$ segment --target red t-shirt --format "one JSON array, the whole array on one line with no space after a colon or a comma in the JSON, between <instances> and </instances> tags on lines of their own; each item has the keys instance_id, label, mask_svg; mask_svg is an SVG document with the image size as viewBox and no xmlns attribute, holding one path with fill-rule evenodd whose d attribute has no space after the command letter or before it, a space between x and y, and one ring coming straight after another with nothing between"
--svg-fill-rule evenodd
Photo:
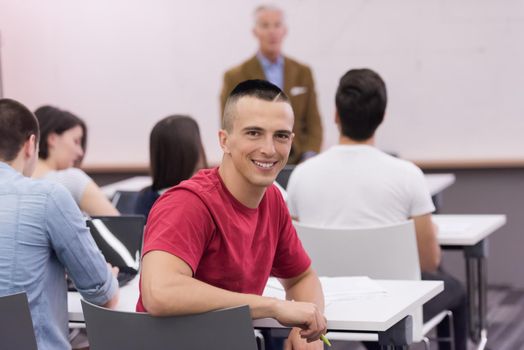
<instances>
[{"instance_id":1,"label":"red t-shirt","mask_svg":"<svg viewBox=\"0 0 524 350\"><path fill-rule=\"evenodd\" d=\"M233 197L220 179L218 168L202 170L190 179L164 193L157 201L150 212L144 237L143 256L151 251L160 250L175 255L186 262L191 268L195 278L212 285L231 291L261 295L270 274L280 278L290 278L298 276L310 266L311 262L298 238L285 203L278 189L273 185L268 187L257 209L248 208ZM145 311L140 295L137 305L137 311Z\"/></svg>"}]
</instances>

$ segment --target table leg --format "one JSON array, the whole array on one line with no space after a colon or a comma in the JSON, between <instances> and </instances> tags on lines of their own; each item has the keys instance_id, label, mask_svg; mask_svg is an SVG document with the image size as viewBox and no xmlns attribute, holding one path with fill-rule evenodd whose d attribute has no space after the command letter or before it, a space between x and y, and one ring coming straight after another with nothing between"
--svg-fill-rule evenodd
<instances>
[{"instance_id":1,"label":"table leg","mask_svg":"<svg viewBox=\"0 0 524 350\"><path fill-rule=\"evenodd\" d=\"M469 316L469 331L471 339L479 345L479 349L483 349L487 341L487 300L486 296L487 288L487 277L486 258L488 254L488 247L487 240L482 240L474 246L465 247L464 251L466 262L467 285Z\"/></svg>"},{"instance_id":2,"label":"table leg","mask_svg":"<svg viewBox=\"0 0 524 350\"><path fill-rule=\"evenodd\" d=\"M410 344L413 342L413 323L412 316L409 315L391 327L387 330L383 332L378 332L379 340L379 345L382 350L393 349L408 349Z\"/></svg>"},{"instance_id":3,"label":"table leg","mask_svg":"<svg viewBox=\"0 0 524 350\"><path fill-rule=\"evenodd\" d=\"M434 210L433 214L439 214L441 207L442 209L443 203L443 196L442 192L440 192L432 196L432 200L435 207L435 212Z\"/></svg>"}]
</instances>

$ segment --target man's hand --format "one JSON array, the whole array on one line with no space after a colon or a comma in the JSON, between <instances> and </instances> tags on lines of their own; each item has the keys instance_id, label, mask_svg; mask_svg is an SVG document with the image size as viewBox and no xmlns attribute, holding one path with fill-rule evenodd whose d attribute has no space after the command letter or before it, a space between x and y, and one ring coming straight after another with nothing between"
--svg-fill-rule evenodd
<instances>
[{"instance_id":1,"label":"man's hand","mask_svg":"<svg viewBox=\"0 0 524 350\"><path fill-rule=\"evenodd\" d=\"M293 328L290 333L284 344L284 350L323 350L323 341L319 340L312 342L308 342L300 336L300 328Z\"/></svg>"},{"instance_id":2,"label":"man's hand","mask_svg":"<svg viewBox=\"0 0 524 350\"><path fill-rule=\"evenodd\" d=\"M298 338L303 338L308 342L312 342L318 340L321 334L325 334L327 330L327 321L316 304L307 302L281 301L277 304L275 319L284 326L294 327L298 327L302 330L297 329Z\"/></svg>"},{"instance_id":3,"label":"man's hand","mask_svg":"<svg viewBox=\"0 0 524 350\"><path fill-rule=\"evenodd\" d=\"M119 272L119 268L115 266L113 266L109 263L107 263L108 268L110 269L113 276L113 277L117 278Z\"/></svg>"},{"instance_id":4,"label":"man's hand","mask_svg":"<svg viewBox=\"0 0 524 350\"><path fill-rule=\"evenodd\" d=\"M114 309L117 305L119 300L119 289L117 289L117 291L113 297L112 299L111 299L103 305L101 306L108 308ZM119 270L119 268L117 267L113 267L111 264L107 263L108 268L111 272L114 278L116 278L118 274Z\"/></svg>"}]
</instances>

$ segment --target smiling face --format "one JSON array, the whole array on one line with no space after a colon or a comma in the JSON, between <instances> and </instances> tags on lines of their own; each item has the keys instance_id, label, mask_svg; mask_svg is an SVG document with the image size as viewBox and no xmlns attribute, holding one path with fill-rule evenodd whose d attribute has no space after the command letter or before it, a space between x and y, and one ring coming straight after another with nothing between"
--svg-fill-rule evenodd
<instances>
[{"instance_id":1,"label":"smiling face","mask_svg":"<svg viewBox=\"0 0 524 350\"><path fill-rule=\"evenodd\" d=\"M287 162L294 134L292 132L294 118L292 109L289 103L280 101L267 101L252 97L241 97L236 103L236 108L232 123L231 130L220 130L220 137L221 146L224 152L224 161L220 167L224 167L224 183L235 196L235 189L241 191L259 190L263 192L267 186L271 185L280 171Z\"/></svg>"},{"instance_id":2,"label":"smiling face","mask_svg":"<svg viewBox=\"0 0 524 350\"><path fill-rule=\"evenodd\" d=\"M283 40L287 32L287 29L285 25L283 13L277 9L272 9L268 8L257 11L255 20L256 20L253 32L259 43L259 48L262 54L271 60L275 60L280 54Z\"/></svg>"},{"instance_id":3,"label":"smiling face","mask_svg":"<svg viewBox=\"0 0 524 350\"><path fill-rule=\"evenodd\" d=\"M76 161L82 157L84 153L81 144L83 135L83 131L80 125L74 127L65 131L61 134L51 133L48 138L49 159L57 170L63 170L72 167Z\"/></svg>"}]
</instances>

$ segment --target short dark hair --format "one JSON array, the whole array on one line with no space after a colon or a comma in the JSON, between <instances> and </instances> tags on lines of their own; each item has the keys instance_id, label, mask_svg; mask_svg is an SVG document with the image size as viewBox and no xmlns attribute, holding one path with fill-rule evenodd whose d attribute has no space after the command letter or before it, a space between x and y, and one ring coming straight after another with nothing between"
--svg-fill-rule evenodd
<instances>
[{"instance_id":1,"label":"short dark hair","mask_svg":"<svg viewBox=\"0 0 524 350\"><path fill-rule=\"evenodd\" d=\"M252 97L263 100L268 101L283 102L290 103L288 96L277 86L265 80L255 79L253 80L247 80L240 83L231 91L225 105L223 118L222 119L222 128L229 131L232 130L235 106L238 100L243 97Z\"/></svg>"},{"instance_id":2,"label":"short dark hair","mask_svg":"<svg viewBox=\"0 0 524 350\"><path fill-rule=\"evenodd\" d=\"M25 142L29 139L31 135L35 135L36 141L38 143L39 135L39 127L37 119L29 109L19 102L11 99L0 99L0 159L4 161L9 162L15 159L22 148Z\"/></svg>"},{"instance_id":3,"label":"short dark hair","mask_svg":"<svg viewBox=\"0 0 524 350\"><path fill-rule=\"evenodd\" d=\"M376 130L383 120L387 101L387 95L385 83L377 73L369 69L352 69L345 74L340 80L335 99L337 111L340 118L342 134L356 141L364 141L372 137Z\"/></svg>"},{"instance_id":4,"label":"short dark hair","mask_svg":"<svg viewBox=\"0 0 524 350\"><path fill-rule=\"evenodd\" d=\"M199 161L203 162L203 167L207 167L207 162L197 122L189 116L177 115L173 115L160 120L153 128L150 135L150 166L153 180L152 189L156 191L177 185L182 181L190 178L197 169Z\"/></svg>"},{"instance_id":5,"label":"short dark hair","mask_svg":"<svg viewBox=\"0 0 524 350\"><path fill-rule=\"evenodd\" d=\"M39 158L43 159L47 159L49 155L48 139L49 135L55 133L59 135L72 128L79 126L83 129L85 135L86 127L84 122L77 116L71 113L52 106L47 105L38 108L35 112L37 118L40 125L41 135L39 146ZM83 136L82 145L83 149L85 146L85 137Z\"/></svg>"}]
</instances>

